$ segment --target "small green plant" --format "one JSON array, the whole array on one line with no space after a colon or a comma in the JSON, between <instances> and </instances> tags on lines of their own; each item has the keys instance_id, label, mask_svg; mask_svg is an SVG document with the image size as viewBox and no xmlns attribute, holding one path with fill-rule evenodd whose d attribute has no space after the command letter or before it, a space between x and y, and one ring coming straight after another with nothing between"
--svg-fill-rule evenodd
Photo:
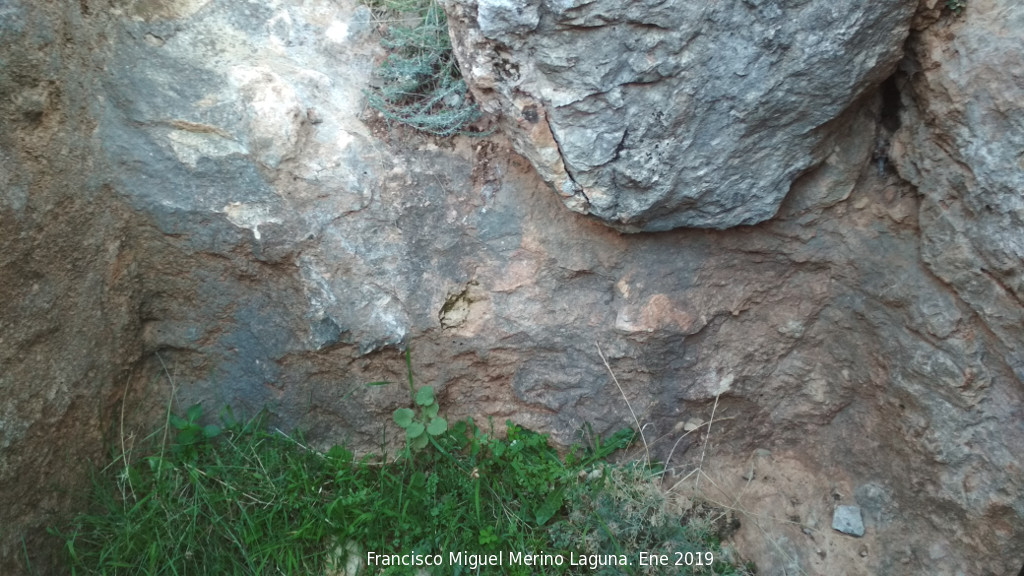
<instances>
[{"instance_id":1,"label":"small green plant","mask_svg":"<svg viewBox=\"0 0 1024 576\"><path fill-rule=\"evenodd\" d=\"M370 106L377 110L389 121L394 121L437 136L448 137L467 132L467 127L481 117L480 110L472 101L453 54L445 13L436 0L364 0L366 4L390 24L381 42L389 54L375 71L382 85L365 93Z\"/></svg>"},{"instance_id":2,"label":"small green plant","mask_svg":"<svg viewBox=\"0 0 1024 576\"><path fill-rule=\"evenodd\" d=\"M188 409L184 418L173 414L169 418L169 423L176 431L176 438L173 447L177 451L188 454L190 456L195 456L195 451L200 448L205 441L216 437L221 434L222 430L220 426L213 424L202 426L199 422L202 415L202 408L201 404L195 404Z\"/></svg>"},{"instance_id":3,"label":"small green plant","mask_svg":"<svg viewBox=\"0 0 1024 576\"><path fill-rule=\"evenodd\" d=\"M967 0L946 0L945 4L947 8L953 12L958 15L965 9L967 4Z\"/></svg>"},{"instance_id":4,"label":"small green plant","mask_svg":"<svg viewBox=\"0 0 1024 576\"><path fill-rule=\"evenodd\" d=\"M415 409L407 408L400 408L394 411L393 416L394 421L405 431L407 444L410 449L416 451L422 450L428 445L430 437L436 437L446 432L448 428L448 423L443 417L439 416L439 405L435 398L433 387L429 386L422 386L417 391L415 387L411 361L411 351L406 350L406 362L409 386Z\"/></svg>"}]
</instances>

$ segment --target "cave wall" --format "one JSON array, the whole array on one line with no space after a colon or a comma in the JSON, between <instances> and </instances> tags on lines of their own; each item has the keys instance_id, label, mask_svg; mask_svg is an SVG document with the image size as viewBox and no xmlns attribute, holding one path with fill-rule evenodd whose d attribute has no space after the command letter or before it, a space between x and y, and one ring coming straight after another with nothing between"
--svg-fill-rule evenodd
<instances>
[{"instance_id":1,"label":"cave wall","mask_svg":"<svg viewBox=\"0 0 1024 576\"><path fill-rule=\"evenodd\" d=\"M7 60L25 65L4 67L1 266L3 388L0 482L12 507L4 509L3 560L15 567L22 532L35 533L74 504L65 496L43 495L38 486L84 484L87 462L121 437L119 400L127 398L123 436L146 434L170 400L180 408L201 401L210 415L226 404L251 415L266 407L279 427L302 426L321 447L343 440L367 449L398 439L389 414L409 401L404 386L366 387L367 381L404 381L403 350L410 346L418 383L433 384L449 418L509 419L572 443L585 422L601 433L632 424L630 411L603 362L600 349L646 431L653 452L681 477L702 467L701 495L738 510L744 525L731 544L769 574L1002 574L1017 570L1024 557L1024 502L1019 461L1024 457L1016 223L1020 185L1018 99L1021 7L977 0L959 17L932 1L886 4L887 48L856 86L843 84L794 165L763 223L720 230L683 229L623 235L591 215L571 212L510 115L494 136L441 141L391 125L362 102L379 49L378 21L356 2L144 1L96 5L10 3L0 10ZM449 3L455 22L480 28L479 5L495 13L539 4L517 1ZM831 531L832 509L854 503L863 509L867 532L860 540ZM770 13L772 2L721 3L710 16L719 24ZM539 110L557 119L581 113L541 99ZM471 86L483 101L493 85ZM817 66L813 74L843 74Z\"/></svg>"}]
</instances>

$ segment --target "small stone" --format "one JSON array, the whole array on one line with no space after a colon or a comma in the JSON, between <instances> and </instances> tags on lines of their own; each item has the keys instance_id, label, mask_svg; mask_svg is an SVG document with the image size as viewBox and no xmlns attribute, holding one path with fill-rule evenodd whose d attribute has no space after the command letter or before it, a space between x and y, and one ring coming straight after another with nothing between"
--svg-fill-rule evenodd
<instances>
[{"instance_id":1,"label":"small stone","mask_svg":"<svg viewBox=\"0 0 1024 576\"><path fill-rule=\"evenodd\" d=\"M691 432L697 429L703 425L703 421L698 419L689 419L684 425L684 430L687 432Z\"/></svg>"},{"instance_id":2,"label":"small stone","mask_svg":"<svg viewBox=\"0 0 1024 576\"><path fill-rule=\"evenodd\" d=\"M832 526L834 530L857 537L863 536L864 532L864 526L860 507L854 506L841 505L837 507L834 513Z\"/></svg>"},{"instance_id":3,"label":"small stone","mask_svg":"<svg viewBox=\"0 0 1024 576\"><path fill-rule=\"evenodd\" d=\"M463 103L462 96L457 93L450 93L442 98L442 103L449 108L455 109L459 107Z\"/></svg>"},{"instance_id":4,"label":"small stone","mask_svg":"<svg viewBox=\"0 0 1024 576\"><path fill-rule=\"evenodd\" d=\"M753 480L756 477L753 465L751 464L747 471L742 475L742 479L749 482Z\"/></svg>"},{"instance_id":5,"label":"small stone","mask_svg":"<svg viewBox=\"0 0 1024 576\"><path fill-rule=\"evenodd\" d=\"M859 556L863 557L867 557L868 555L868 550L866 545L862 545L859 550L858 552Z\"/></svg>"}]
</instances>

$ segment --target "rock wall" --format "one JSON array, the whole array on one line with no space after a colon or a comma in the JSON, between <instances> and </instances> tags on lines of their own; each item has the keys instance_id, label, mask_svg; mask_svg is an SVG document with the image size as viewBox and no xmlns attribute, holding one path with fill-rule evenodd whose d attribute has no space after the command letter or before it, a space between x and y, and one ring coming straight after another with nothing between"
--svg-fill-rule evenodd
<instances>
[{"instance_id":1,"label":"rock wall","mask_svg":"<svg viewBox=\"0 0 1024 576\"><path fill-rule=\"evenodd\" d=\"M105 184L102 163L97 161L95 129L98 66L83 46L95 46L100 26L76 4L9 1L0 5L0 237L0 451L0 574L27 573L25 550L30 555L33 574L57 574L59 542L46 534L45 527L63 521L70 512L83 509L82 489L89 483L90 463L105 457L115 438L108 434L116 423L129 369L139 355L138 273L129 214Z\"/></svg>"},{"instance_id":2,"label":"rock wall","mask_svg":"<svg viewBox=\"0 0 1024 576\"><path fill-rule=\"evenodd\" d=\"M907 105L903 124L894 141L893 158L902 176L917 187L922 196L922 258L934 274L950 286L982 318L1007 350L1005 358L1020 378L1024 374L1019 327L1024 319L1022 265L1024 247L1019 230L1024 210L1024 154L1024 113L1018 104L1024 100L1024 63L1019 50L1007 49L1024 39L1024 31L1017 26L1024 20L1024 13L996 2L974 2L964 18L945 25L935 25L915 31L903 81Z\"/></svg>"},{"instance_id":3,"label":"rock wall","mask_svg":"<svg viewBox=\"0 0 1024 576\"><path fill-rule=\"evenodd\" d=\"M680 24L680 39L658 23L599 3L450 2L465 71L484 105L503 112L501 134L441 142L390 126L363 104L362 88L370 83L379 23L355 2L155 1L0 9L0 30L58 29L42 50L31 34L9 44L46 75L7 75L3 100L3 493L17 494L20 526L43 527L50 501L30 494L56 469L81 470L83 457L123 434L112 426L124 393L123 367L141 357L128 384L124 435L151 429L172 400L178 407L268 409L281 427L302 426L320 445L345 440L369 448L397 439L389 414L409 401L403 385L366 388L365 382L403 380L402 348L412 346L417 381L434 385L449 417L508 418L569 443L589 422L599 433L633 423L627 401L644 425L654 458L669 459L675 486L736 509L743 524L732 544L768 574L1009 574L1024 561L1021 460L1024 455L1015 246L1021 8L974 0L961 18L942 10L938 2L884 3L869 11L819 3L726 2ZM686 224L728 229L625 234L567 209L550 188L559 167L579 183L638 167L627 129L647 147L659 131L632 115L608 124L584 106L621 97L621 110L680 113L671 124L725 139L701 153L714 182L748 182L762 200L655 201L623 217L630 199L608 203L607 213L583 183L590 212L624 227L658 229ZM593 76L621 87L558 107L550 98L596 90L525 68L560 69L530 50L570 32L701 57L686 68L615 61L617 73ZM766 130L753 99L741 116L695 104L736 87L785 101L785 129ZM474 70L481 57L516 70L543 90L511 114L508 95ZM566 129L582 151L601 154L605 135L622 132L619 164L566 158ZM866 534L861 539L831 530L832 511L839 505L860 505ZM768 89L761 84L795 53L825 59ZM646 101L673 85L681 99L696 84L694 107L675 109ZM719 36L739 20L764 24L751 31L790 46ZM844 44L828 45L823 30L845 30ZM885 85L910 33L908 57ZM50 460L29 462L42 438ZM19 536L4 532L6 563ZM709 45L733 46L741 56L718 54ZM466 51L490 41L498 54ZM78 469L55 460L70 450ZM839 55L858 54L856 73Z\"/></svg>"}]
</instances>

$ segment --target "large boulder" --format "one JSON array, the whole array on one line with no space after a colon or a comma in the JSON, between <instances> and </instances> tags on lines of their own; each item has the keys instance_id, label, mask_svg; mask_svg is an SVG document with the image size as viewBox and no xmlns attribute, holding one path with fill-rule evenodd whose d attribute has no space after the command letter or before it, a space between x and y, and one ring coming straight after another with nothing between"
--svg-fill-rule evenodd
<instances>
[{"instance_id":1,"label":"large boulder","mask_svg":"<svg viewBox=\"0 0 1024 576\"><path fill-rule=\"evenodd\" d=\"M915 5L902 0L887 0L869 3L748 0L727 2L520 0L450 0L446 2L461 69L483 109L502 115L502 127L569 208L593 216L623 231L657 231L682 227L723 228L766 221L775 214L795 179L824 161L830 141L841 129L836 119L860 97L891 74L902 53Z\"/></svg>"}]
</instances>

